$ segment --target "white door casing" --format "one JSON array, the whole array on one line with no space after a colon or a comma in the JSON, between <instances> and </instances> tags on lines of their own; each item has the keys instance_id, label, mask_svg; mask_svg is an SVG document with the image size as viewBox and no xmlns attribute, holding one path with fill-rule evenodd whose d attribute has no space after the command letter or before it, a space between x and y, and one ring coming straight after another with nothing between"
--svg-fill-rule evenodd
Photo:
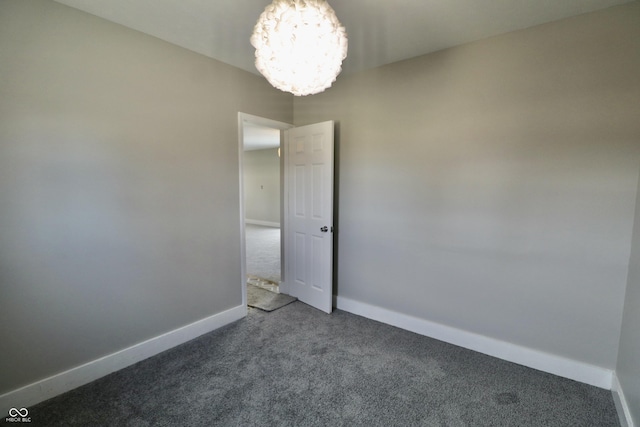
<instances>
[{"instance_id":1,"label":"white door casing","mask_svg":"<svg viewBox=\"0 0 640 427\"><path fill-rule=\"evenodd\" d=\"M327 313L332 312L333 205L334 121L319 123L285 130L285 145L287 152L287 216L288 229L286 233L285 246L286 270L285 279L289 292L303 302Z\"/></svg>"}]
</instances>

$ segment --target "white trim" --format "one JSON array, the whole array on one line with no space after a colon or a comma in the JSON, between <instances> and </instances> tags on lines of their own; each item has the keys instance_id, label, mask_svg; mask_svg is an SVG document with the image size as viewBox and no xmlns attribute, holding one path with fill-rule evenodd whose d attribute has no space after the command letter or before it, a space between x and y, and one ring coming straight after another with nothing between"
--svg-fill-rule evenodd
<instances>
[{"instance_id":1,"label":"white trim","mask_svg":"<svg viewBox=\"0 0 640 427\"><path fill-rule=\"evenodd\" d=\"M174 347L240 319L246 316L247 310L246 305L241 305L171 331L100 358L4 394L0 396L0 414L7 414L11 407L21 408L28 407L76 388Z\"/></svg>"},{"instance_id":2,"label":"white trim","mask_svg":"<svg viewBox=\"0 0 640 427\"><path fill-rule=\"evenodd\" d=\"M289 262L287 255L287 251L289 239L289 230L290 226L289 213L289 174L290 174L288 162L289 162L289 141L288 132L281 132L281 173L282 180L281 205L281 220L284 226L281 230L281 279L280 292L293 296L293 292L295 292L295 288L292 284L288 274Z\"/></svg>"},{"instance_id":3,"label":"white trim","mask_svg":"<svg viewBox=\"0 0 640 427\"><path fill-rule=\"evenodd\" d=\"M614 400L620 421L622 427L635 427L628 404L628 402L626 398L622 387L617 376L617 372L614 372L613 375L612 393L613 393Z\"/></svg>"},{"instance_id":4,"label":"white trim","mask_svg":"<svg viewBox=\"0 0 640 427\"><path fill-rule=\"evenodd\" d=\"M462 330L357 301L348 298L337 296L337 308L358 315L426 336L525 366L608 390L612 388L612 370L525 347Z\"/></svg>"},{"instance_id":5,"label":"white trim","mask_svg":"<svg viewBox=\"0 0 640 427\"><path fill-rule=\"evenodd\" d=\"M246 250L246 231L245 216L244 171L244 131L245 113L238 112L238 144L239 192L240 238L240 256L241 260L240 264L241 270L240 282L242 299L242 305L247 307L247 293Z\"/></svg>"},{"instance_id":6,"label":"white trim","mask_svg":"<svg viewBox=\"0 0 640 427\"><path fill-rule=\"evenodd\" d=\"M245 224L249 224L256 225L265 226L269 227L280 228L280 224L281 223L258 220L250 219L245 219Z\"/></svg>"}]
</instances>

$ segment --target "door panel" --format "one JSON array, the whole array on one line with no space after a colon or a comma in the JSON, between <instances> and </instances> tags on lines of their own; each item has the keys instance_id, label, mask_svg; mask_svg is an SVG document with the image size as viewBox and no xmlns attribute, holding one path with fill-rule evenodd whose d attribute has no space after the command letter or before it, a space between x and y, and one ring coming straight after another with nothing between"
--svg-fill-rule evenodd
<instances>
[{"instance_id":1,"label":"door panel","mask_svg":"<svg viewBox=\"0 0 640 427\"><path fill-rule=\"evenodd\" d=\"M333 162L334 158L333 121L299 127L285 131L285 140L288 146L289 186L289 243L287 251L287 264L290 268L288 276L291 280L289 284L292 295L297 296L301 301L328 313L332 311L333 193Z\"/></svg>"}]
</instances>

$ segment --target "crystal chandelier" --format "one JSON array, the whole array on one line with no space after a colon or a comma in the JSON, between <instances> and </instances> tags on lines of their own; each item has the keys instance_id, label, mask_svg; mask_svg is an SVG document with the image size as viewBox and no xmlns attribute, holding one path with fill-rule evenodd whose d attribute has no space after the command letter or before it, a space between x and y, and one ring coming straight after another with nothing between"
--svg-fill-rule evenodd
<instances>
[{"instance_id":1,"label":"crystal chandelier","mask_svg":"<svg viewBox=\"0 0 640 427\"><path fill-rule=\"evenodd\" d=\"M346 58L348 41L345 29L340 23L330 5L324 0L274 0L272 4L268 5L257 21L250 42L256 49L255 66L274 87L298 96L303 96L321 92L332 85L341 70L342 61Z\"/></svg>"}]
</instances>

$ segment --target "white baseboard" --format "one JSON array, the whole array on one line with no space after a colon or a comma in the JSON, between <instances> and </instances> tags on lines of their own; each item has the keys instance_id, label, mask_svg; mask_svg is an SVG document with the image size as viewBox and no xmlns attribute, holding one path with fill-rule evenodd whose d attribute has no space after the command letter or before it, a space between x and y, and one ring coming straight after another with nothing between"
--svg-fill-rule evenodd
<instances>
[{"instance_id":1,"label":"white baseboard","mask_svg":"<svg viewBox=\"0 0 640 427\"><path fill-rule=\"evenodd\" d=\"M265 226L269 227L280 228L280 223L278 222L273 222L258 220L249 219L245 219L245 223L248 224Z\"/></svg>"},{"instance_id":2,"label":"white baseboard","mask_svg":"<svg viewBox=\"0 0 640 427\"><path fill-rule=\"evenodd\" d=\"M625 396L624 391L620 383L616 373L614 371L613 376L613 380L612 389L614 400L620 421L622 427L635 427L628 404Z\"/></svg>"},{"instance_id":3,"label":"white baseboard","mask_svg":"<svg viewBox=\"0 0 640 427\"><path fill-rule=\"evenodd\" d=\"M612 370L585 363L506 342L484 336L393 311L346 298L337 296L337 308L358 315L452 344L542 371L605 389L610 390L612 386Z\"/></svg>"},{"instance_id":4,"label":"white baseboard","mask_svg":"<svg viewBox=\"0 0 640 427\"><path fill-rule=\"evenodd\" d=\"M158 336L111 354L7 393L0 395L0 416L5 417L10 408L27 408L38 403L83 385L167 350L240 319L246 316L247 310L245 305L241 305Z\"/></svg>"}]
</instances>

